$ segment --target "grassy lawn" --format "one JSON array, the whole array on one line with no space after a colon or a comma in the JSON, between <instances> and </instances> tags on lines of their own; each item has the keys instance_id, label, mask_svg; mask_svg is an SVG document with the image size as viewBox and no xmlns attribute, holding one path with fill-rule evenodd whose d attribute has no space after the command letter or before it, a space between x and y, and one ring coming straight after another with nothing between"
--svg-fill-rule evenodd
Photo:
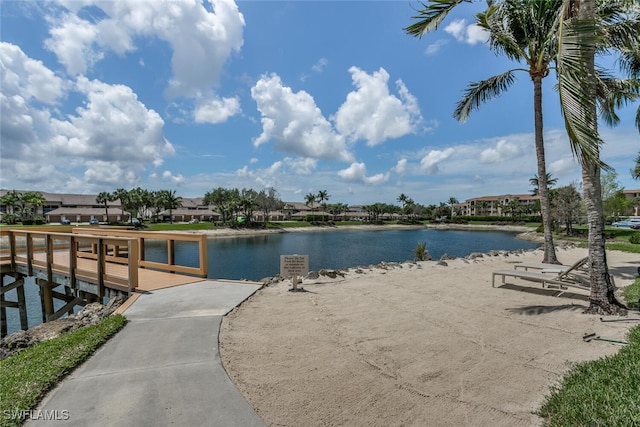
<instances>
[{"instance_id":1,"label":"grassy lawn","mask_svg":"<svg viewBox=\"0 0 640 427\"><path fill-rule=\"evenodd\" d=\"M58 338L42 342L6 359L0 361L0 426L17 426L21 424L23 411L27 411L34 408L50 389L54 386L66 375L88 358L98 348L126 324L126 319L121 315L113 315L104 319L98 324L85 327L62 335Z\"/></svg>"},{"instance_id":2,"label":"grassy lawn","mask_svg":"<svg viewBox=\"0 0 640 427\"><path fill-rule=\"evenodd\" d=\"M565 376L561 384L554 388L538 413L545 419L545 425L555 427L584 426L640 426L640 325L631 330L628 339L629 345L623 348L615 355L589 362L578 364ZM635 307L640 297L640 277L624 290L624 297L629 306Z\"/></svg>"}]
</instances>

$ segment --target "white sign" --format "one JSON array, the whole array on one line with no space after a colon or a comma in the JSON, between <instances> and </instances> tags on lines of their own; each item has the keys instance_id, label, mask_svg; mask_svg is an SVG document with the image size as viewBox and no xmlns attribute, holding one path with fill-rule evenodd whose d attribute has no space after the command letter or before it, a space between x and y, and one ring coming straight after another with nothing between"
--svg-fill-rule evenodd
<instances>
[{"instance_id":1,"label":"white sign","mask_svg":"<svg viewBox=\"0 0 640 427\"><path fill-rule=\"evenodd\" d=\"M280 255L280 275L284 278L289 278L299 276L304 276L308 274L309 268L309 255Z\"/></svg>"}]
</instances>

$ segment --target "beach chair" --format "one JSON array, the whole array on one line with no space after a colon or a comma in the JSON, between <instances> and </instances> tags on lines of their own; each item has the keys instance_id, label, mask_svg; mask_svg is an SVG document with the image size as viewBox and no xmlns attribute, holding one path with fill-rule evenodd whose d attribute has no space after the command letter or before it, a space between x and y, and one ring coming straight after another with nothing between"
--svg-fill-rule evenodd
<instances>
[{"instance_id":1,"label":"beach chair","mask_svg":"<svg viewBox=\"0 0 640 427\"><path fill-rule=\"evenodd\" d=\"M520 262L515 264L514 265L514 269L523 269L524 271L533 270L542 270L539 272L550 273L560 273L568 270L572 268L572 265L555 264L532 262ZM580 265L577 269L582 267L587 260L587 258L582 258L584 259L579 260L576 264L580 263Z\"/></svg>"},{"instance_id":2,"label":"beach chair","mask_svg":"<svg viewBox=\"0 0 640 427\"><path fill-rule=\"evenodd\" d=\"M588 258L584 258L559 272L557 268L554 264L547 264L556 267L556 271L542 269L538 272L514 269L504 269L492 272L492 287L495 287L495 280L497 276L502 276L502 284L504 284L507 276L534 282L541 283L543 287L550 285L559 286L560 288L567 287L573 287L583 289L589 289L590 285L589 277L578 270L586 264Z\"/></svg>"}]
</instances>

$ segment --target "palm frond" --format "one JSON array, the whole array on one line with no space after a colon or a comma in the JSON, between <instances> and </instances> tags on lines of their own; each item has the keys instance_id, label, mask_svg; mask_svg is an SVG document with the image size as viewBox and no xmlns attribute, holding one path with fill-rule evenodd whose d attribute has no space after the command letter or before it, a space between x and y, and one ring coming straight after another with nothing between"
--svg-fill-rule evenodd
<instances>
[{"instance_id":1,"label":"palm frond","mask_svg":"<svg viewBox=\"0 0 640 427\"><path fill-rule=\"evenodd\" d=\"M428 4L424 3L421 3L422 9L418 11L418 15L412 16L412 18L419 21L405 28L404 29L406 33L414 36L420 38L426 33L436 30L441 23L446 17L450 11L463 2L470 2L473 0L430 0Z\"/></svg>"},{"instance_id":2,"label":"palm frond","mask_svg":"<svg viewBox=\"0 0 640 427\"><path fill-rule=\"evenodd\" d=\"M506 72L478 82L469 84L462 99L458 103L453 115L453 117L461 122L465 122L473 109L478 109L482 103L499 96L511 86L515 82L514 70L510 70Z\"/></svg>"},{"instance_id":3,"label":"palm frond","mask_svg":"<svg viewBox=\"0 0 640 427\"><path fill-rule=\"evenodd\" d=\"M572 151L581 165L596 165L603 168L608 168L599 157L600 147L603 143L598 133L596 109L596 88L593 64L589 67L589 55L593 58L596 42L596 27L594 19L585 19L571 18L563 21L560 29L558 63L558 88L563 116Z\"/></svg>"}]
</instances>

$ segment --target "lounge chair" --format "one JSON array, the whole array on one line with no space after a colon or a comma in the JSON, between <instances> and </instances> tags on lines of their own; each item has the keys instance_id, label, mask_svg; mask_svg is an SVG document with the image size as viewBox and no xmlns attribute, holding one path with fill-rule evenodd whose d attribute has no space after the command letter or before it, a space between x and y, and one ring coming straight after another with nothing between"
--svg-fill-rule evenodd
<instances>
[{"instance_id":1,"label":"lounge chair","mask_svg":"<svg viewBox=\"0 0 640 427\"><path fill-rule=\"evenodd\" d=\"M534 270L540 270L545 273L560 273L568 270L573 267L569 265L557 264L544 263L530 262L521 262L514 264L514 269L523 269L527 271L531 269ZM577 262L582 262L583 265L587 258L584 258Z\"/></svg>"},{"instance_id":2,"label":"lounge chair","mask_svg":"<svg viewBox=\"0 0 640 427\"><path fill-rule=\"evenodd\" d=\"M526 270L524 271L516 269L504 269L492 272L492 287L495 287L495 280L496 276L502 276L502 282L504 285L506 277L512 277L535 282L541 283L544 288L545 285L553 285L561 287L566 287L570 286L582 289L589 289L590 284L588 276L581 274L577 271L587 262L588 258L583 258L562 271L552 271L543 269L539 272L534 272ZM547 265L554 266L552 263Z\"/></svg>"}]
</instances>

